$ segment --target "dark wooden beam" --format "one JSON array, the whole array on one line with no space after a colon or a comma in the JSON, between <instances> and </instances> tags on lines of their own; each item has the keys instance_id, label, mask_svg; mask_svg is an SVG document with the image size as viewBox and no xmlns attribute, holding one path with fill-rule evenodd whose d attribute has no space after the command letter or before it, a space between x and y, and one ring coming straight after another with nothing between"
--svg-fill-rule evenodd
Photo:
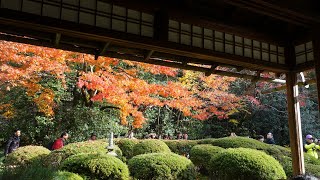
<instances>
[{"instance_id":1,"label":"dark wooden beam","mask_svg":"<svg viewBox=\"0 0 320 180\"><path fill-rule=\"evenodd\" d=\"M319 32L320 28L318 28L313 34L313 46L314 62L314 66L316 77L317 94L318 96L318 109L320 113L320 38ZM320 114L319 115L319 121L320 119Z\"/></svg>"},{"instance_id":2,"label":"dark wooden beam","mask_svg":"<svg viewBox=\"0 0 320 180\"><path fill-rule=\"evenodd\" d=\"M36 30L36 31L45 32L53 34L57 33L61 33L65 40L66 37L70 37L81 40L85 42L94 42L103 43L110 42L113 44L129 48L137 48L147 50L153 50L161 53L165 53L192 58L201 59L208 62L208 64L217 63L240 66L251 69L264 70L279 72L286 72L289 70L283 65L279 65L268 62L240 56L217 52L209 50L187 46L169 42L158 41L148 38L130 34L113 31L108 31L94 27L63 22L57 22L51 18L45 19L38 18L36 22L27 22L31 19L24 19L24 21L13 20L10 17L6 18L1 17L0 20L0 32L2 26L8 26L15 27L19 29ZM51 26L55 23L55 27ZM81 31L78 31L80 27ZM36 18L31 18L32 20Z\"/></svg>"},{"instance_id":3,"label":"dark wooden beam","mask_svg":"<svg viewBox=\"0 0 320 180\"><path fill-rule=\"evenodd\" d=\"M296 65L293 69L293 71L297 73L309 70L314 68L315 66L315 61L308 61L308 62Z\"/></svg>"},{"instance_id":4,"label":"dark wooden beam","mask_svg":"<svg viewBox=\"0 0 320 180\"><path fill-rule=\"evenodd\" d=\"M206 73L210 72L211 74L215 74L223 76L243 78L246 79L252 79L257 78L256 76L245 74L231 72L218 70L214 69L219 65L214 63L210 68L201 67L196 65L189 65L187 60L181 62L181 57L178 57L178 61L165 61L161 59L157 58L150 58L149 60L145 60L145 57L142 55L139 56L122 53L118 53L114 51L107 51L113 48L107 48L106 52L102 55L104 56L141 62L146 63L158 65L184 69L189 70L198 71ZM0 39L8 41L18 42L22 43L26 43L34 45L46 47L63 49L64 50L79 52L84 53L95 55L96 53L96 48L90 48L92 49L86 47L84 48L80 46L75 46L72 44L65 44L62 40L61 42L58 47L57 47L50 41L44 41L33 38L22 37L14 36L6 34L0 34ZM262 81L279 83L283 83L282 81L278 81L274 79L270 78L261 77L257 80ZM161 56L167 56L162 54L156 53Z\"/></svg>"},{"instance_id":5,"label":"dark wooden beam","mask_svg":"<svg viewBox=\"0 0 320 180\"><path fill-rule=\"evenodd\" d=\"M154 38L155 40L166 41L168 40L169 20L169 16L167 11L165 11L167 10L163 8L155 12L154 17Z\"/></svg>"},{"instance_id":6,"label":"dark wooden beam","mask_svg":"<svg viewBox=\"0 0 320 180\"><path fill-rule=\"evenodd\" d=\"M281 85L283 86L276 87L271 89L265 90L260 93L264 94L267 94L280 91L285 90L287 86L285 85ZM309 85L314 84L316 83L316 79L310 79L312 80L308 80L304 82L298 82L297 85L300 86L305 86Z\"/></svg>"},{"instance_id":7,"label":"dark wooden beam","mask_svg":"<svg viewBox=\"0 0 320 180\"><path fill-rule=\"evenodd\" d=\"M287 7L282 7L277 4L262 0L222 0L225 2L232 5L249 10L256 13L261 14L284 21L290 23L301 26L307 27L311 27L315 25L320 23L320 16L319 16L312 14L306 14L306 12L302 13L296 10L292 10ZM297 9L300 7L296 7Z\"/></svg>"}]
</instances>

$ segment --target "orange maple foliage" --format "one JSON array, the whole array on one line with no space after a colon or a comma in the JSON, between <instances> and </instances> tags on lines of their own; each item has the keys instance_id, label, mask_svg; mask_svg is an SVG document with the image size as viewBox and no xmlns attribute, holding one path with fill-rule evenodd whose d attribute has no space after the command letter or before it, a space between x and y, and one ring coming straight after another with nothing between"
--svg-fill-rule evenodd
<instances>
[{"instance_id":1,"label":"orange maple foliage","mask_svg":"<svg viewBox=\"0 0 320 180\"><path fill-rule=\"evenodd\" d=\"M169 81L165 84L151 84L144 80L138 77L139 71L149 72L150 73L176 77L178 73L178 69L123 60L123 62L132 68L123 68L118 65L121 60L113 58L103 57L99 57L96 61L92 55L77 53L54 49L4 41L0 41L0 78L1 86L6 88L1 91L5 91L14 86L20 86L25 88L28 96L32 97L38 108L38 110L48 116L54 116L55 98L55 94L51 89L41 86L40 81L46 76L51 75L65 82L65 72L75 71L72 65L77 64L82 67L82 71L78 71L78 79L77 86L81 91L88 102L105 101L116 106L120 111L121 124L127 124L127 117L132 116L134 120L132 125L136 128L141 127L146 120L143 114L143 110L149 106L167 106L181 111L184 116L190 116L197 119L202 120L215 116L221 119L227 118L231 111L241 106L240 99L234 95L227 92L230 82L234 81L234 78L229 78L212 75L210 76L205 76L201 73L193 73L189 71L183 71L183 77L177 82Z\"/></svg>"}]
</instances>

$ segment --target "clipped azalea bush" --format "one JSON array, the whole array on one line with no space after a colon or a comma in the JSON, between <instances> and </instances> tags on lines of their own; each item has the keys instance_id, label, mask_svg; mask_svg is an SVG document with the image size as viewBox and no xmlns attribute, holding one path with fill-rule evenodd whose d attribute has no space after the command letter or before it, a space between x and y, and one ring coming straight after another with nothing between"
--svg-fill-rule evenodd
<instances>
[{"instance_id":1,"label":"clipped azalea bush","mask_svg":"<svg viewBox=\"0 0 320 180\"><path fill-rule=\"evenodd\" d=\"M80 176L78 174L66 171L56 171L58 172L54 173L54 175L52 179L53 180L82 180L84 179Z\"/></svg>"},{"instance_id":2,"label":"clipped azalea bush","mask_svg":"<svg viewBox=\"0 0 320 180\"><path fill-rule=\"evenodd\" d=\"M188 159L182 156L172 153L151 153L149 154L144 154L138 155L129 160L128 165L130 170L131 176L135 179L151 180L155 179L180 180L192 180L196 179L196 173L195 168L192 162Z\"/></svg>"},{"instance_id":3,"label":"clipped azalea bush","mask_svg":"<svg viewBox=\"0 0 320 180\"><path fill-rule=\"evenodd\" d=\"M238 148L242 147L243 148L247 148L254 149L263 150L269 147L270 145L267 144L256 140L251 138L243 137L224 137L226 138L221 138L213 140L210 144L221 147L226 148Z\"/></svg>"},{"instance_id":4,"label":"clipped azalea bush","mask_svg":"<svg viewBox=\"0 0 320 180\"><path fill-rule=\"evenodd\" d=\"M48 165L54 167L59 167L62 161L63 161L67 158L73 155L84 153L106 153L108 152L106 148L108 144L105 140L98 140L94 141L88 141L73 143L67 145L60 149L52 151L47 157L46 160L46 165ZM119 147L115 146L115 151L119 157L120 159L122 156L122 152Z\"/></svg>"},{"instance_id":5,"label":"clipped azalea bush","mask_svg":"<svg viewBox=\"0 0 320 180\"><path fill-rule=\"evenodd\" d=\"M168 146L163 142L159 140L155 140L154 139L150 140L145 140L141 141L138 143L134 145L133 150L133 155L135 156L140 154L155 153L169 153L171 152Z\"/></svg>"},{"instance_id":6,"label":"clipped azalea bush","mask_svg":"<svg viewBox=\"0 0 320 180\"><path fill-rule=\"evenodd\" d=\"M5 166L21 166L30 164L36 161L40 160L50 154L50 151L46 148L42 146L26 146L18 148L16 151L15 151L11 153L6 157L5 162Z\"/></svg>"},{"instance_id":7,"label":"clipped azalea bush","mask_svg":"<svg viewBox=\"0 0 320 180\"><path fill-rule=\"evenodd\" d=\"M264 152L252 149L244 148L231 148L220 153L213 157L210 161L209 169L212 177L214 179L228 180L233 179L243 180L254 179L264 180L281 179L286 179L286 175L284 170L280 163L275 159L271 156L268 155Z\"/></svg>"},{"instance_id":8,"label":"clipped azalea bush","mask_svg":"<svg viewBox=\"0 0 320 180\"><path fill-rule=\"evenodd\" d=\"M282 165L282 166L285 172L287 177L292 177L293 175L292 159L293 158L289 157L286 156L281 159L283 160L278 162Z\"/></svg>"},{"instance_id":9,"label":"clipped azalea bush","mask_svg":"<svg viewBox=\"0 0 320 180\"><path fill-rule=\"evenodd\" d=\"M139 141L135 139L130 139L124 138L122 139L118 139L116 143L119 148L120 148L122 152L125 157L129 158L133 157L133 149L134 145L136 145Z\"/></svg>"},{"instance_id":10,"label":"clipped azalea bush","mask_svg":"<svg viewBox=\"0 0 320 180\"><path fill-rule=\"evenodd\" d=\"M62 162L61 169L79 174L86 177L88 179L102 179L125 180L129 179L129 171L127 165L117 158L106 154L79 154L68 157L63 163Z\"/></svg>"},{"instance_id":11,"label":"clipped azalea bush","mask_svg":"<svg viewBox=\"0 0 320 180\"><path fill-rule=\"evenodd\" d=\"M307 174L310 174L318 178L320 178L320 165L307 163L305 165L305 169Z\"/></svg>"},{"instance_id":12,"label":"clipped azalea bush","mask_svg":"<svg viewBox=\"0 0 320 180\"><path fill-rule=\"evenodd\" d=\"M170 149L173 152L180 155L185 155L189 154L192 147L198 144L199 143L195 140L164 140L163 142L167 143L166 144Z\"/></svg>"},{"instance_id":13,"label":"clipped azalea bush","mask_svg":"<svg viewBox=\"0 0 320 180\"><path fill-rule=\"evenodd\" d=\"M214 138L208 138L204 139L198 140L198 144L213 144L211 143L217 139Z\"/></svg>"},{"instance_id":14,"label":"clipped azalea bush","mask_svg":"<svg viewBox=\"0 0 320 180\"><path fill-rule=\"evenodd\" d=\"M192 148L190 152L190 159L194 164L196 166L202 170L203 170L206 172L208 171L207 167L209 167L209 163L211 158L221 152L225 150L225 149L222 148L217 146L213 146L209 144L205 144L201 145L197 145Z\"/></svg>"}]
</instances>

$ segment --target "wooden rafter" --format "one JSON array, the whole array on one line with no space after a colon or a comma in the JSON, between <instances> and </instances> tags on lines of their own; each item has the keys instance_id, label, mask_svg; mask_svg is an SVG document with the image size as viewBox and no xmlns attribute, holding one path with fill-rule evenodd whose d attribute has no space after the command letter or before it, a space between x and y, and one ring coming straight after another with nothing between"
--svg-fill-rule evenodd
<instances>
[{"instance_id":1,"label":"wooden rafter","mask_svg":"<svg viewBox=\"0 0 320 180\"><path fill-rule=\"evenodd\" d=\"M48 25L41 24L37 24L9 19L0 18L0 24L13 27L24 28L31 30L49 33L54 33L61 32L63 38L60 43L65 42L70 37L72 37L72 43L77 45L77 42L73 40L87 42L83 44L84 47L92 46L88 49L91 51L90 48L95 49L99 49L100 47L95 45L104 42L109 42L113 44L125 47L129 49L131 48L135 49L136 48L147 50L152 50L161 53L165 53L174 55L183 56L187 58L192 58L196 57L201 60L207 62L207 64L218 63L241 66L242 67L252 69L258 69L271 71L278 72L288 72L289 69L284 65L280 65L260 60L224 53L217 52L209 50L190 47L181 45L174 43L169 42L157 41L147 38L140 37L123 33L106 33L106 31L101 31L91 32L89 28L82 27L83 30L81 32L72 27L68 28L62 25L64 23L60 23L61 27L52 27ZM91 44L90 42L96 42ZM81 45L79 42L78 45ZM1 26L0 29L1 32Z\"/></svg>"}]
</instances>

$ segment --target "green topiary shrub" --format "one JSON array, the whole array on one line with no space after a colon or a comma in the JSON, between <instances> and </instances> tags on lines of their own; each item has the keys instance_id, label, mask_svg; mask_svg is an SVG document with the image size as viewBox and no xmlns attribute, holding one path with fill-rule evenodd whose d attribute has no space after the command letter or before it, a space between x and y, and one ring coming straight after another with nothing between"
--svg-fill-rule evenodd
<instances>
[{"instance_id":1,"label":"green topiary shrub","mask_svg":"<svg viewBox=\"0 0 320 180\"><path fill-rule=\"evenodd\" d=\"M54 176L55 171L53 169L46 167L44 167L40 161L35 161L30 164L26 164L22 166L10 167L5 168L1 173L0 171L0 179L7 180L31 180L29 179L36 180L51 180Z\"/></svg>"},{"instance_id":2,"label":"green topiary shrub","mask_svg":"<svg viewBox=\"0 0 320 180\"><path fill-rule=\"evenodd\" d=\"M289 148L281 147L283 146L273 145L267 145L267 147L263 149L260 150L262 150L267 153L267 154L272 156L276 159L281 162L282 160L283 162L283 158L290 157L291 157L291 152Z\"/></svg>"},{"instance_id":3,"label":"green topiary shrub","mask_svg":"<svg viewBox=\"0 0 320 180\"><path fill-rule=\"evenodd\" d=\"M38 160L40 160L49 154L50 152L47 148L40 146L25 146L19 148L15 151L14 152L9 154L5 159L5 166L21 166L25 165L30 164Z\"/></svg>"},{"instance_id":4,"label":"green topiary shrub","mask_svg":"<svg viewBox=\"0 0 320 180\"><path fill-rule=\"evenodd\" d=\"M212 178L224 180L228 180L235 179L242 180L257 179L261 180L282 179L286 179L286 175L282 167L279 162L272 157L261 151L245 148L237 148L235 149L228 149L223 152L219 153L210 160L210 171Z\"/></svg>"},{"instance_id":5,"label":"green topiary shrub","mask_svg":"<svg viewBox=\"0 0 320 180\"><path fill-rule=\"evenodd\" d=\"M120 148L122 152L125 157L129 158L133 157L133 149L134 145L138 143L139 141L134 139L130 139L124 138L126 139L121 139L116 142L117 146Z\"/></svg>"},{"instance_id":6,"label":"green topiary shrub","mask_svg":"<svg viewBox=\"0 0 320 180\"><path fill-rule=\"evenodd\" d=\"M213 140L211 143L212 145L221 147L226 148L241 148L239 147L246 148L262 150L267 149L270 145L264 143L251 138L243 137L224 137L226 138L221 138Z\"/></svg>"},{"instance_id":7,"label":"green topiary shrub","mask_svg":"<svg viewBox=\"0 0 320 180\"><path fill-rule=\"evenodd\" d=\"M306 174L310 174L317 177L318 178L320 178L320 165L318 165L306 163L305 165L306 173Z\"/></svg>"},{"instance_id":8,"label":"green topiary shrub","mask_svg":"<svg viewBox=\"0 0 320 180\"><path fill-rule=\"evenodd\" d=\"M135 155L151 153L169 153L171 152L168 146L163 142L159 140L145 140L138 143L139 144L134 145L133 152L134 157Z\"/></svg>"},{"instance_id":9,"label":"green topiary shrub","mask_svg":"<svg viewBox=\"0 0 320 180\"><path fill-rule=\"evenodd\" d=\"M87 141L69 144L60 149L51 152L47 158L45 158L46 162L45 164L48 166L57 167L59 167L62 161L71 156L74 155L82 153L105 153L105 155L108 151L106 148L108 144L105 140L98 140L94 141ZM119 147L115 146L115 151L120 159L122 158L122 152Z\"/></svg>"},{"instance_id":10,"label":"green topiary shrub","mask_svg":"<svg viewBox=\"0 0 320 180\"><path fill-rule=\"evenodd\" d=\"M77 174L65 171L56 171L58 172L54 173L54 178L53 176L52 180L83 180L83 178Z\"/></svg>"},{"instance_id":11,"label":"green topiary shrub","mask_svg":"<svg viewBox=\"0 0 320 180\"><path fill-rule=\"evenodd\" d=\"M306 170L307 174L311 174L315 176L320 177L320 164L319 160L314 158L314 157L309 155L309 154L304 153L304 157ZM283 167L284 170L287 176L288 177L292 177L293 175L292 159L291 156L284 156L280 159L282 160L278 160ZM282 155L284 154L282 151Z\"/></svg>"},{"instance_id":12,"label":"green topiary shrub","mask_svg":"<svg viewBox=\"0 0 320 180\"><path fill-rule=\"evenodd\" d=\"M282 165L282 166L285 172L287 177L292 177L293 175L292 159L293 158L285 156L281 159L283 160L278 162Z\"/></svg>"},{"instance_id":13,"label":"green topiary shrub","mask_svg":"<svg viewBox=\"0 0 320 180\"><path fill-rule=\"evenodd\" d=\"M211 143L217 139L211 138L206 138L208 139L204 139L198 140L198 144L213 144Z\"/></svg>"},{"instance_id":14,"label":"green topiary shrub","mask_svg":"<svg viewBox=\"0 0 320 180\"><path fill-rule=\"evenodd\" d=\"M163 140L163 142L165 142L172 152L176 153L177 154L187 156L185 155L190 154L190 151L192 147L198 144L199 143L195 140Z\"/></svg>"},{"instance_id":15,"label":"green topiary shrub","mask_svg":"<svg viewBox=\"0 0 320 180\"><path fill-rule=\"evenodd\" d=\"M68 157L63 163L62 162L61 169L62 169L82 175L88 177L88 179L106 179L121 180L125 180L129 179L129 171L127 165L117 158L109 155L103 154L79 154Z\"/></svg>"},{"instance_id":16,"label":"green topiary shrub","mask_svg":"<svg viewBox=\"0 0 320 180\"><path fill-rule=\"evenodd\" d=\"M204 144L202 145L197 145L192 148L190 154L190 159L199 169L200 167L200 171L206 174L207 174L208 169L206 168L209 167L209 163L211 158L217 154L223 151L224 151L224 149L220 147L209 145L211 144Z\"/></svg>"},{"instance_id":17,"label":"green topiary shrub","mask_svg":"<svg viewBox=\"0 0 320 180\"><path fill-rule=\"evenodd\" d=\"M189 180L196 179L196 173L195 168L192 162L186 158L173 153L152 153L148 154L144 154L136 156L131 159L128 164L132 177L137 179L150 180L160 180L164 179L171 180Z\"/></svg>"}]
</instances>

